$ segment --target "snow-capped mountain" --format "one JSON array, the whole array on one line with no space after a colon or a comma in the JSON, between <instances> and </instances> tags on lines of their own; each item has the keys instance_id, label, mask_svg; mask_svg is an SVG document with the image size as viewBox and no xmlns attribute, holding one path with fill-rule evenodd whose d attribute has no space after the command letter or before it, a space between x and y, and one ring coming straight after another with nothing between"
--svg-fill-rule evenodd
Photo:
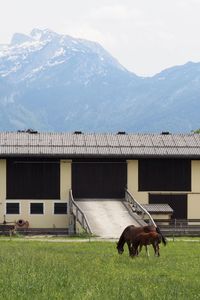
<instances>
[{"instance_id":1,"label":"snow-capped mountain","mask_svg":"<svg viewBox=\"0 0 200 300\"><path fill-rule=\"evenodd\" d=\"M43 78L45 75L45 81L54 78L55 82L57 76L54 76L54 72L61 71L61 69L69 69L75 77L74 79L87 84L88 80L91 80L93 76L100 75L103 77L109 72L109 68L119 69L121 71L127 72L111 55L102 48L99 44L85 40L77 39L64 35L60 35L47 29L45 30L33 29L29 36L18 33L14 34L10 45L2 45L0 48L0 76L5 77L9 80L15 82L31 82ZM63 78L63 83L67 83L68 78Z\"/></svg>"},{"instance_id":2,"label":"snow-capped mountain","mask_svg":"<svg viewBox=\"0 0 200 300\"><path fill-rule=\"evenodd\" d=\"M0 130L13 130L31 128L39 130L66 131L80 130L87 131L116 131L120 130L131 131L188 131L200 127L199 121L200 101L200 63L188 63L182 66L171 68L149 78L142 78L128 71L101 46L97 43L59 34L47 29L45 30L35 29L28 35L18 33L14 34L10 44L6 45L0 45Z\"/></svg>"}]
</instances>

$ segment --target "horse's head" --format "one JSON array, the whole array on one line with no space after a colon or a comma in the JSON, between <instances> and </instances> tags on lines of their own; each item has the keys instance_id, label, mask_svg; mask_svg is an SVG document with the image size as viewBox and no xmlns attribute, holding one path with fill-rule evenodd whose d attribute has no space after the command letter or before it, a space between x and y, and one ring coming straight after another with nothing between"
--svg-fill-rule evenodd
<instances>
[{"instance_id":1,"label":"horse's head","mask_svg":"<svg viewBox=\"0 0 200 300\"><path fill-rule=\"evenodd\" d=\"M123 254L124 250L123 246L119 244L119 243L118 241L117 245L116 249L117 248L119 254Z\"/></svg>"}]
</instances>

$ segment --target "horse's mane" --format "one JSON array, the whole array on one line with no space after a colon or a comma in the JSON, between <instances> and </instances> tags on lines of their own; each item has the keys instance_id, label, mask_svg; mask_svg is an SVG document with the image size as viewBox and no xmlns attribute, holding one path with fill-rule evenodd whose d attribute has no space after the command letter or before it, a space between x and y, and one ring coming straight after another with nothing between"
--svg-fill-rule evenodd
<instances>
[{"instance_id":1,"label":"horse's mane","mask_svg":"<svg viewBox=\"0 0 200 300\"><path fill-rule=\"evenodd\" d=\"M127 240L127 233L129 233L129 231L132 231L130 230L136 227L134 225L130 225L126 227L122 233L120 237L118 242L117 243L117 247L123 247L125 243Z\"/></svg>"},{"instance_id":2,"label":"horse's mane","mask_svg":"<svg viewBox=\"0 0 200 300\"><path fill-rule=\"evenodd\" d=\"M118 242L117 243L117 247L123 247L124 243L125 243L125 239L123 233L122 233L120 237Z\"/></svg>"}]
</instances>

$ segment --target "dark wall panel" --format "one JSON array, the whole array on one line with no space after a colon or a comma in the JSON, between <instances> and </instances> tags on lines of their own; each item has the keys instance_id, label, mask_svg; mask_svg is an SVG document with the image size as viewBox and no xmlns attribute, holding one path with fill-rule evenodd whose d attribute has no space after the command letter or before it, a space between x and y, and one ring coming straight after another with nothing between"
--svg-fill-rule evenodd
<instances>
[{"instance_id":1,"label":"dark wall panel","mask_svg":"<svg viewBox=\"0 0 200 300\"><path fill-rule=\"evenodd\" d=\"M191 191L191 160L175 159L140 159L139 162L139 190L142 191Z\"/></svg>"},{"instance_id":2,"label":"dark wall panel","mask_svg":"<svg viewBox=\"0 0 200 300\"><path fill-rule=\"evenodd\" d=\"M125 160L120 161L112 160L91 160L74 160L72 166L72 186L73 194L75 198L123 198L125 193L125 189L127 182L127 165Z\"/></svg>"},{"instance_id":3,"label":"dark wall panel","mask_svg":"<svg viewBox=\"0 0 200 300\"><path fill-rule=\"evenodd\" d=\"M154 194L150 194L149 197L149 203L152 204L168 204L174 211L172 218L181 219L187 219L187 195L180 194L172 195L166 195L168 194L162 195Z\"/></svg>"},{"instance_id":4,"label":"dark wall panel","mask_svg":"<svg viewBox=\"0 0 200 300\"><path fill-rule=\"evenodd\" d=\"M7 159L7 198L10 199L60 199L60 167L59 160L37 159Z\"/></svg>"}]
</instances>

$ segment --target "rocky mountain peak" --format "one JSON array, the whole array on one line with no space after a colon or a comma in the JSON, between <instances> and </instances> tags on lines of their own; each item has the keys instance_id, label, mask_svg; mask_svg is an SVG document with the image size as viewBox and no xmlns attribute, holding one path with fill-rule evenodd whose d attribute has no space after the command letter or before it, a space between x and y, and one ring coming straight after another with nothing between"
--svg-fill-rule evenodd
<instances>
[{"instance_id":1,"label":"rocky mountain peak","mask_svg":"<svg viewBox=\"0 0 200 300\"><path fill-rule=\"evenodd\" d=\"M12 46L15 45L20 44L31 41L33 39L29 36L21 33L15 33L12 38L11 40L11 44Z\"/></svg>"},{"instance_id":2,"label":"rocky mountain peak","mask_svg":"<svg viewBox=\"0 0 200 300\"><path fill-rule=\"evenodd\" d=\"M30 37L35 40L41 41L42 40L48 40L46 39L50 40L54 38L59 36L60 35L55 32L47 28L48 29L40 29L36 28L32 30L30 34Z\"/></svg>"},{"instance_id":3,"label":"rocky mountain peak","mask_svg":"<svg viewBox=\"0 0 200 300\"><path fill-rule=\"evenodd\" d=\"M112 131L163 132L161 131L181 132L199 128L200 94L200 63L190 63L165 70L151 78L139 77L127 70L100 45L94 42L76 38L66 35L60 35L48 29L33 29L29 35L17 33L13 36L11 45L0 45L0 130L14 130L28 128L33 128L38 130L67 131L81 130L86 131L101 131L105 132Z\"/></svg>"}]
</instances>

